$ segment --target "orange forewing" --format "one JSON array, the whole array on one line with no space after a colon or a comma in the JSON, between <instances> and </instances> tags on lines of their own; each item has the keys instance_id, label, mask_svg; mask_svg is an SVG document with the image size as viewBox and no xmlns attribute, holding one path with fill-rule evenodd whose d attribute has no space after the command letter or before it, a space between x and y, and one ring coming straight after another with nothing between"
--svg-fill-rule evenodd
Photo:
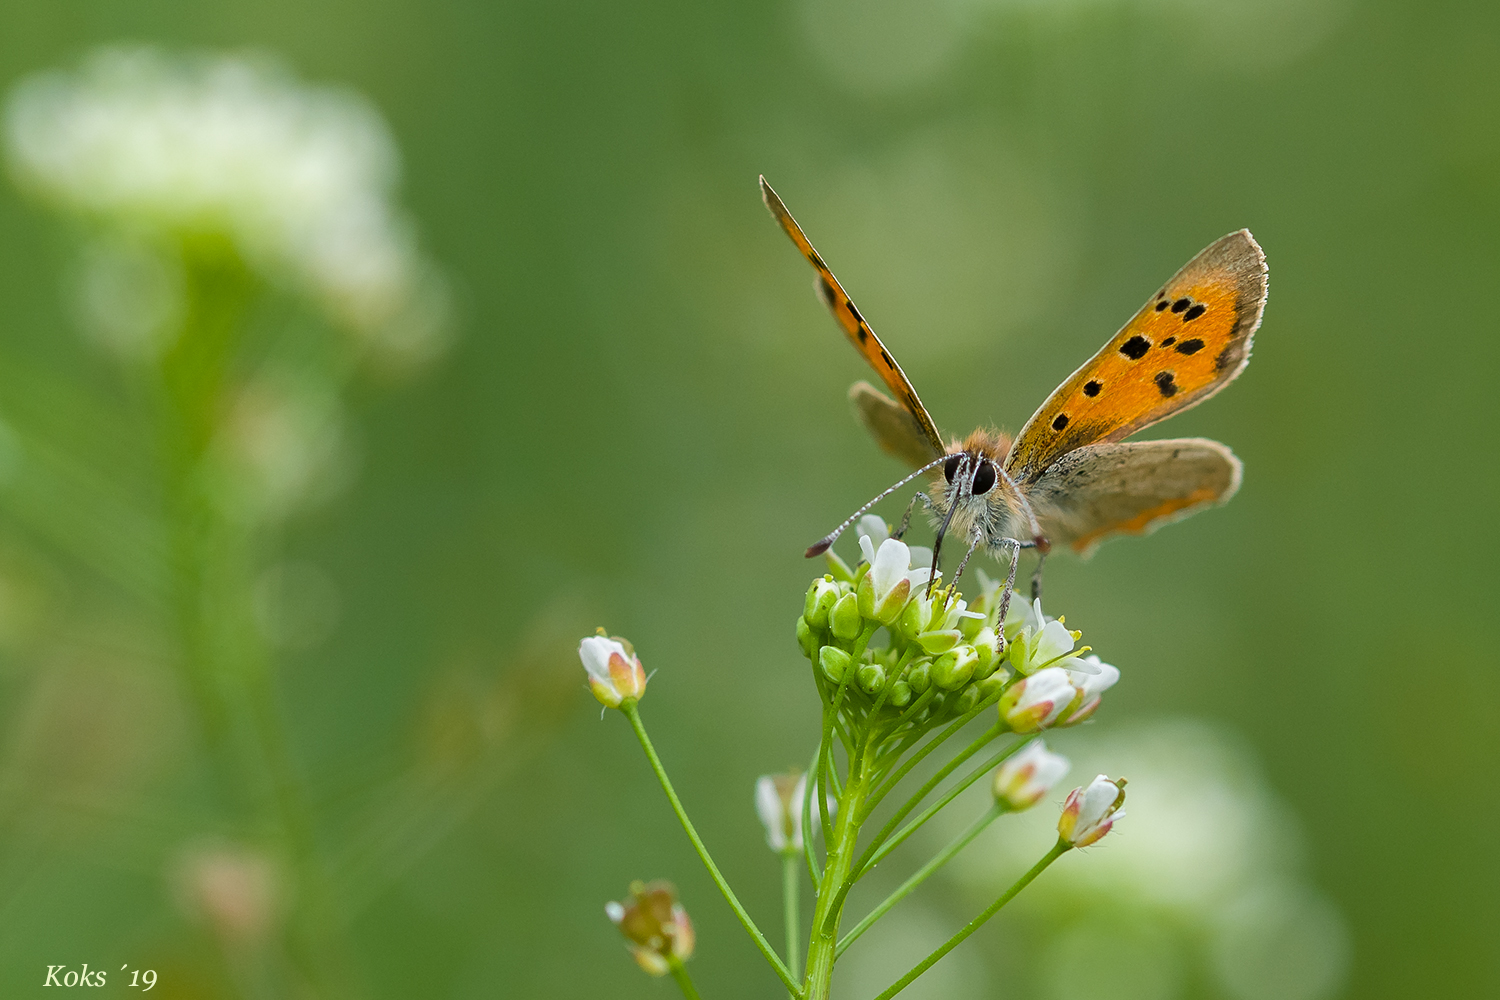
<instances>
[{"instance_id":1,"label":"orange forewing","mask_svg":"<svg viewBox=\"0 0 1500 1000\"><path fill-rule=\"evenodd\" d=\"M862 315L774 191L762 175L759 181L764 202L777 221L818 273L820 295L858 352L862 355L915 420L938 456L946 450L935 425L904 372L864 319Z\"/></svg>"},{"instance_id":2,"label":"orange forewing","mask_svg":"<svg viewBox=\"0 0 1500 1000\"><path fill-rule=\"evenodd\" d=\"M1266 294L1266 264L1260 248L1246 229L1218 239L1180 270L1104 348L1054 391L1020 431L1007 462L1007 469L1018 482L1033 482L1062 455L1088 444L1117 441L1204 400L1233 380L1248 361L1253 333L1259 324Z\"/></svg>"}]
</instances>

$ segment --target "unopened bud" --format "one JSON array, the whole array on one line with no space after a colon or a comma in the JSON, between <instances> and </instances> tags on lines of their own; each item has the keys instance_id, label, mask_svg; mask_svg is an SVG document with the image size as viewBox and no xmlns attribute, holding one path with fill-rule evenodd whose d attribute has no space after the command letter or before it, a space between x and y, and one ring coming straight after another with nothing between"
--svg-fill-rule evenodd
<instances>
[{"instance_id":1,"label":"unopened bud","mask_svg":"<svg viewBox=\"0 0 1500 1000\"><path fill-rule=\"evenodd\" d=\"M956 690L969 683L973 676L978 659L973 647L963 644L934 659L932 669L932 680L940 688L946 690Z\"/></svg>"},{"instance_id":2,"label":"unopened bud","mask_svg":"<svg viewBox=\"0 0 1500 1000\"><path fill-rule=\"evenodd\" d=\"M674 887L670 883L658 881L647 884L636 881L629 886L633 898L626 903L610 902L605 907L608 916L630 943L632 955L643 970L654 976L664 976L671 970L672 962L686 961L693 953L695 942L694 930L686 912L676 898Z\"/></svg>"},{"instance_id":3,"label":"unopened bud","mask_svg":"<svg viewBox=\"0 0 1500 1000\"><path fill-rule=\"evenodd\" d=\"M626 702L633 703L642 696L646 687L646 676L640 661L627 640L605 637L602 633L583 639L580 644L579 655L587 673L589 686L597 700L609 707L619 707Z\"/></svg>"},{"instance_id":4,"label":"unopened bud","mask_svg":"<svg viewBox=\"0 0 1500 1000\"><path fill-rule=\"evenodd\" d=\"M998 640L996 634L992 628L985 626L977 631L970 642L978 659L974 674L975 678L981 680L993 674L1000 662L997 654Z\"/></svg>"},{"instance_id":5,"label":"unopened bud","mask_svg":"<svg viewBox=\"0 0 1500 1000\"><path fill-rule=\"evenodd\" d=\"M835 602L831 610L829 618L831 630L836 637L849 642L859 636L863 628L863 624L858 599L854 593L846 593Z\"/></svg>"},{"instance_id":6,"label":"unopened bud","mask_svg":"<svg viewBox=\"0 0 1500 1000\"><path fill-rule=\"evenodd\" d=\"M962 632L956 629L939 630L924 632L917 636L917 641L924 651L934 656L950 651L961 642L963 637Z\"/></svg>"},{"instance_id":7,"label":"unopened bud","mask_svg":"<svg viewBox=\"0 0 1500 1000\"><path fill-rule=\"evenodd\" d=\"M981 700L981 696L977 686L972 684L959 691L953 703L953 710L955 714L964 714L975 708Z\"/></svg>"},{"instance_id":8,"label":"unopened bud","mask_svg":"<svg viewBox=\"0 0 1500 1000\"><path fill-rule=\"evenodd\" d=\"M904 680L898 680L892 683L888 697L888 703L895 707L902 708L909 704L913 696L913 692L908 682Z\"/></svg>"},{"instance_id":9,"label":"unopened bud","mask_svg":"<svg viewBox=\"0 0 1500 1000\"><path fill-rule=\"evenodd\" d=\"M1112 780L1101 773L1087 787L1075 789L1067 798L1058 826L1059 836L1073 847L1084 847L1095 843L1107 834L1115 823L1126 815L1123 811L1125 779Z\"/></svg>"},{"instance_id":10,"label":"unopened bud","mask_svg":"<svg viewBox=\"0 0 1500 1000\"><path fill-rule=\"evenodd\" d=\"M827 627L829 613L840 595L840 588L829 577L822 577L813 582L806 595L803 616L809 625L816 628Z\"/></svg>"},{"instance_id":11,"label":"unopened bud","mask_svg":"<svg viewBox=\"0 0 1500 1000\"><path fill-rule=\"evenodd\" d=\"M1070 764L1066 758L1048 751L1039 738L1031 742L1004 762L995 774L992 791L996 800L1011 811L1022 811L1032 806L1050 791L1068 772Z\"/></svg>"},{"instance_id":12,"label":"unopened bud","mask_svg":"<svg viewBox=\"0 0 1500 1000\"><path fill-rule=\"evenodd\" d=\"M924 693L931 686L931 660L924 658L911 665L904 677L912 690L918 694Z\"/></svg>"},{"instance_id":13,"label":"unopened bud","mask_svg":"<svg viewBox=\"0 0 1500 1000\"><path fill-rule=\"evenodd\" d=\"M849 653L835 646L825 645L820 650L818 655L819 663L824 675L831 683L838 684L842 681L852 661Z\"/></svg>"},{"instance_id":14,"label":"unopened bud","mask_svg":"<svg viewBox=\"0 0 1500 1000\"><path fill-rule=\"evenodd\" d=\"M808 625L804 617L799 616L796 621L795 635L799 646L809 659L815 659L820 644L819 637Z\"/></svg>"},{"instance_id":15,"label":"unopened bud","mask_svg":"<svg viewBox=\"0 0 1500 1000\"><path fill-rule=\"evenodd\" d=\"M875 694L884 686L886 675L884 668L880 663L873 662L861 663L856 672L856 680L861 689L868 694Z\"/></svg>"}]
</instances>

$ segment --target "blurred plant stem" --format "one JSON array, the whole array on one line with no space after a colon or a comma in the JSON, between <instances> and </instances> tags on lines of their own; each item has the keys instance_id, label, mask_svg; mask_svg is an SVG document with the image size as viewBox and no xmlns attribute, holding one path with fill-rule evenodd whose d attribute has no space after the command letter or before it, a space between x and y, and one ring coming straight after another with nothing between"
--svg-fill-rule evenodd
<instances>
[{"instance_id":1,"label":"blurred plant stem","mask_svg":"<svg viewBox=\"0 0 1500 1000\"><path fill-rule=\"evenodd\" d=\"M227 411L244 321L258 284L227 241L196 240L185 243L186 308L181 330L160 358L156 412L160 444L163 504L168 531L172 615L180 665L210 765L212 787L233 824L252 837L273 834L289 863L296 903L288 936L290 958L321 996L349 995L351 972L338 917L318 853L312 817L297 770L279 698L273 656L254 619L253 586L268 531L264 525L234 519L212 491L208 465Z\"/></svg>"}]
</instances>

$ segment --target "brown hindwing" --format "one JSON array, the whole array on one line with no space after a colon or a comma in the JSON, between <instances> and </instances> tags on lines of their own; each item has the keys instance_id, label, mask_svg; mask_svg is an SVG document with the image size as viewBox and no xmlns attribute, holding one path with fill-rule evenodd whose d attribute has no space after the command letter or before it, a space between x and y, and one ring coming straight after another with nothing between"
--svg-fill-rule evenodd
<instances>
[{"instance_id":1,"label":"brown hindwing","mask_svg":"<svg viewBox=\"0 0 1500 1000\"><path fill-rule=\"evenodd\" d=\"M1115 442L1206 399L1234 379L1248 362L1253 335L1259 325L1266 297L1267 275L1264 255L1247 229L1218 239L1184 266L1105 347L1054 391L1020 431L1006 467L1018 482L1034 482L1061 456L1091 443Z\"/></svg>"}]
</instances>

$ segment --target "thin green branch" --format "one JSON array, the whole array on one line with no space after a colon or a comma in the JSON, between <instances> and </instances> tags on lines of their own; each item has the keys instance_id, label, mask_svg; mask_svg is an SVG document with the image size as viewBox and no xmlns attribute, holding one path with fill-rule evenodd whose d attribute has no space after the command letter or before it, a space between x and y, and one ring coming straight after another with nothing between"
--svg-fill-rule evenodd
<instances>
[{"instance_id":1,"label":"thin green branch","mask_svg":"<svg viewBox=\"0 0 1500 1000\"><path fill-rule=\"evenodd\" d=\"M919 829L957 796L1028 742L1023 739L996 753L957 782L938 800L920 814L877 849L864 868L855 867L851 872L851 878L857 880L874 867L886 856Z\"/></svg>"},{"instance_id":2,"label":"thin green branch","mask_svg":"<svg viewBox=\"0 0 1500 1000\"><path fill-rule=\"evenodd\" d=\"M957 838L930 860L876 907L841 939L837 946L836 957L842 954L849 946L893 907L950 860L966 846L1005 811L997 801Z\"/></svg>"},{"instance_id":3,"label":"thin green branch","mask_svg":"<svg viewBox=\"0 0 1500 1000\"><path fill-rule=\"evenodd\" d=\"M864 809L866 818L891 790L919 763L982 712L996 703L1001 695L997 693L986 699L952 723L936 737L926 743L872 794L866 802Z\"/></svg>"},{"instance_id":4,"label":"thin green branch","mask_svg":"<svg viewBox=\"0 0 1500 1000\"><path fill-rule=\"evenodd\" d=\"M620 706L631 725L673 809L705 867L745 929L784 984L794 996L801 996L800 987L738 899L719 870L686 813L645 730L636 703L626 702Z\"/></svg>"},{"instance_id":5,"label":"thin green branch","mask_svg":"<svg viewBox=\"0 0 1500 1000\"><path fill-rule=\"evenodd\" d=\"M1047 854L993 903L946 942L926 957L889 988L880 994L874 1000L889 1000L924 973L977 930L1031 882L1054 861L1072 847L1060 839Z\"/></svg>"},{"instance_id":6,"label":"thin green branch","mask_svg":"<svg viewBox=\"0 0 1500 1000\"><path fill-rule=\"evenodd\" d=\"M868 865L873 855L907 815L935 788L963 763L1006 730L1003 723L998 722L941 768L910 797L895 813L875 837L859 860L855 862L851 870L857 872L864 870ZM869 808L867 804L866 816Z\"/></svg>"}]
</instances>

